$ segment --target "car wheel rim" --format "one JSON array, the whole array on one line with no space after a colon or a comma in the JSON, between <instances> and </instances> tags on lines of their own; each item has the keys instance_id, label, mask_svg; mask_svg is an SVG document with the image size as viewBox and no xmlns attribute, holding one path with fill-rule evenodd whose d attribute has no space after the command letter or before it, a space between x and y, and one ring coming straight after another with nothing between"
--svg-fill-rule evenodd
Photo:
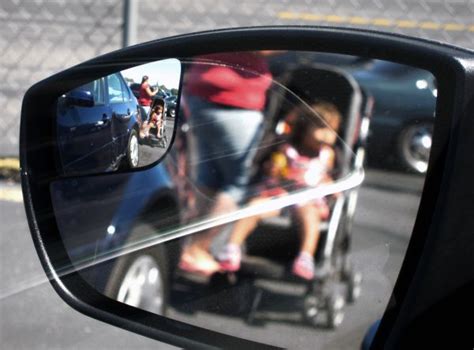
<instances>
[{"instance_id":1,"label":"car wheel rim","mask_svg":"<svg viewBox=\"0 0 474 350\"><path fill-rule=\"evenodd\" d=\"M134 135L132 135L129 146L130 152L130 159L132 167L136 167L138 164L139 158L138 151L139 153L138 146L138 140L136 136Z\"/></svg>"},{"instance_id":2,"label":"car wheel rim","mask_svg":"<svg viewBox=\"0 0 474 350\"><path fill-rule=\"evenodd\" d=\"M137 257L130 266L126 272L118 292L117 300L126 304L158 314L162 314L163 302L163 289L160 270L154 258L148 255Z\"/></svg>"},{"instance_id":3,"label":"car wheel rim","mask_svg":"<svg viewBox=\"0 0 474 350\"><path fill-rule=\"evenodd\" d=\"M425 173L427 170L432 141L432 126L428 124L420 124L409 128L405 133L403 144L403 155L408 165L419 173Z\"/></svg>"}]
</instances>

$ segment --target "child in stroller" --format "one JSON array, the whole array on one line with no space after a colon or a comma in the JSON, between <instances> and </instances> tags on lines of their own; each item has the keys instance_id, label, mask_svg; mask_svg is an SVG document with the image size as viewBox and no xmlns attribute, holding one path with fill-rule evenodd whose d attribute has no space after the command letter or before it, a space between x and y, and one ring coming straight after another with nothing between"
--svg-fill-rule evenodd
<instances>
[{"instance_id":1,"label":"child in stroller","mask_svg":"<svg viewBox=\"0 0 474 350\"><path fill-rule=\"evenodd\" d=\"M250 200L249 205L257 204L276 196L280 196L297 189L332 182L331 173L334 166L335 156L334 146L337 139L337 134L341 121L341 114L333 104L323 101L318 101L310 106L302 104L292 109L282 123L289 131L286 136L286 140L275 148L262 163L262 178L261 185L257 187L258 194ZM312 280L315 276L315 267L314 258L319 238L319 222L329 217L329 208L325 198L319 198L292 207L291 212L299 224L301 237L298 254L292 265L292 273L305 280ZM222 270L233 272L239 270L242 257L241 247L247 238L255 229L261 220L270 217L280 215L280 210L244 218L237 222L234 226L228 242L218 257Z\"/></svg>"},{"instance_id":2,"label":"child in stroller","mask_svg":"<svg viewBox=\"0 0 474 350\"><path fill-rule=\"evenodd\" d=\"M142 139L147 141L152 146L157 145L166 148L167 140L165 130L165 105L163 100L159 99L155 99L152 105L149 116L148 121L143 122L141 131L140 135Z\"/></svg>"}]
</instances>

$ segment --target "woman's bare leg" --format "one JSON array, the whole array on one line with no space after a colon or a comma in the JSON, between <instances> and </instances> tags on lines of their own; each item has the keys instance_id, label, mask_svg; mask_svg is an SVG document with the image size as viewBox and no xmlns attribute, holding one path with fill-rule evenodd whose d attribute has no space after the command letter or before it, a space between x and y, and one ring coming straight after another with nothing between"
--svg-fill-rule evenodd
<instances>
[{"instance_id":1,"label":"woman's bare leg","mask_svg":"<svg viewBox=\"0 0 474 350\"><path fill-rule=\"evenodd\" d=\"M184 245L180 265L184 270L193 270L197 273L207 275L211 275L219 270L220 266L210 253L210 249L212 242L216 235L220 232L221 226L210 229L192 236L188 244ZM232 197L224 193L220 193L215 196L215 200L209 211L206 210L209 198L213 197L212 191L203 190L202 193L205 198L207 203L203 203L203 199L198 201L198 208L201 208L201 212L205 212L209 212L209 217L220 215L230 212L238 207Z\"/></svg>"}]
</instances>

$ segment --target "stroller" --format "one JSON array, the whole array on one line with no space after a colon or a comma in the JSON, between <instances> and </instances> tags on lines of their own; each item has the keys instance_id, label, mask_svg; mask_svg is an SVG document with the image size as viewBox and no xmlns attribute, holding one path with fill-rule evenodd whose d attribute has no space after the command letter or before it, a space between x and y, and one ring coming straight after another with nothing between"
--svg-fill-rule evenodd
<instances>
[{"instance_id":1,"label":"stroller","mask_svg":"<svg viewBox=\"0 0 474 350\"><path fill-rule=\"evenodd\" d=\"M361 292L362 277L352 264L350 257L352 226L358 195L358 185L341 192L339 196L329 198L330 213L327 220L320 223L320 237L315 259L317 264L316 277L309 281L299 279L292 275L288 265L297 252L297 236L291 215L283 210L281 216L264 219L246 241L246 252L243 256L240 270L234 274L218 274L212 281L214 288L221 288L225 283L245 287L236 303L248 323L256 322L260 307L265 301L266 296L274 294L270 285L286 283L290 285L299 285L302 290L302 316L310 325L321 326L321 315L325 314L326 327L333 329L340 325L344 317L344 306L357 300ZM365 144L373 103L372 97L363 92L354 79L348 74L331 66L313 65L297 68L287 74L283 81L289 91L271 93L267 116L275 116L269 125L262 143L271 144L278 134L279 116L285 115L295 102L295 98L310 103L315 99L329 102L337 106L342 116L341 126L339 132L340 138L336 145L336 160L335 171L338 178L346 177L353 173L362 173L365 154ZM257 154L255 162L264 157L262 154Z\"/></svg>"},{"instance_id":2,"label":"stroller","mask_svg":"<svg viewBox=\"0 0 474 350\"><path fill-rule=\"evenodd\" d=\"M143 139L142 143L147 144L152 147L157 147L166 148L168 143L166 132L166 117L165 117L167 113L166 108L166 104L164 100L160 98L155 98L152 103L150 107L150 114L148 117L148 132L149 136ZM153 111L156 106L162 106L162 117L161 122L157 121L152 118Z\"/></svg>"}]
</instances>

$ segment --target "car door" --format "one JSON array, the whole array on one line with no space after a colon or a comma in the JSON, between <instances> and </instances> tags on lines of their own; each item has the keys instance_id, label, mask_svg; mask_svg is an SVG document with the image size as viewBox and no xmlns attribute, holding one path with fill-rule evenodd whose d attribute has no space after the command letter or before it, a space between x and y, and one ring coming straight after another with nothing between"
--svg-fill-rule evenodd
<instances>
[{"instance_id":1,"label":"car door","mask_svg":"<svg viewBox=\"0 0 474 350\"><path fill-rule=\"evenodd\" d=\"M109 168L111 163L112 157L110 111L105 99L105 92L104 79L101 78L78 88L63 97L58 105L58 129L61 159L64 173L88 171L99 172ZM69 102L68 96L78 92L85 93L93 97L92 106L83 106L73 102Z\"/></svg>"},{"instance_id":2,"label":"car door","mask_svg":"<svg viewBox=\"0 0 474 350\"><path fill-rule=\"evenodd\" d=\"M111 110L113 153L114 161L117 162L122 155L125 154L129 133L129 122L133 111L130 106L130 102L132 98L131 94L119 72L111 75L107 76L108 96L109 105Z\"/></svg>"}]
</instances>

